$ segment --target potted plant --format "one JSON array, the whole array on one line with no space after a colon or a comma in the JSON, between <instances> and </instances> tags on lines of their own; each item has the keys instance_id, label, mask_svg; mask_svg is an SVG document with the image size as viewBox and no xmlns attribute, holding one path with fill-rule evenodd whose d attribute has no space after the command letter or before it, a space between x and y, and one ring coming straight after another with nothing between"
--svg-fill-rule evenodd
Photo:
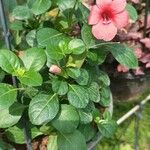
<instances>
[{"instance_id":1,"label":"potted plant","mask_svg":"<svg viewBox=\"0 0 150 150\"><path fill-rule=\"evenodd\" d=\"M22 5L17 5L9 15L10 21L9 29L12 35L12 48L13 52L5 48L0 49L0 67L5 73L5 77L2 83L0 83L0 128L2 128L2 145L5 146L5 142L22 144L26 142L30 148L28 143L31 137L33 144L33 149L38 149L40 141L44 141L43 146L48 149L73 150L83 150L87 149L87 144L99 131L102 136L107 137L111 136L116 130L117 124L112 119L111 114L108 110L111 101L110 80L106 72L101 69L100 65L105 62L105 57L111 53L118 62L130 68L135 68L139 65L137 59L133 51L126 45L111 41L120 29L124 27L128 24L128 14L126 8L126 1L119 1L119 6L117 0L107 2L98 0L92 6L88 7L79 0L47 0L43 1L37 0L29 0ZM117 20L124 15L124 21ZM13 86L10 79L11 75L13 78ZM24 139L23 130L26 134ZM102 18L98 18L99 13ZM98 6L103 6L102 8Z\"/></svg>"}]
</instances>

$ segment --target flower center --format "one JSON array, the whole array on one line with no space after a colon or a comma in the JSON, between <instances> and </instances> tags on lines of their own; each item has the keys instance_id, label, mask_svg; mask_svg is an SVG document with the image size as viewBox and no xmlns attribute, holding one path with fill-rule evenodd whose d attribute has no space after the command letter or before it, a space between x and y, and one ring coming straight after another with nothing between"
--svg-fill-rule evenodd
<instances>
[{"instance_id":1,"label":"flower center","mask_svg":"<svg viewBox=\"0 0 150 150\"><path fill-rule=\"evenodd\" d=\"M108 10L104 11L101 15L103 20L103 24L107 24L106 25L111 23L112 17L112 13Z\"/></svg>"}]
</instances>

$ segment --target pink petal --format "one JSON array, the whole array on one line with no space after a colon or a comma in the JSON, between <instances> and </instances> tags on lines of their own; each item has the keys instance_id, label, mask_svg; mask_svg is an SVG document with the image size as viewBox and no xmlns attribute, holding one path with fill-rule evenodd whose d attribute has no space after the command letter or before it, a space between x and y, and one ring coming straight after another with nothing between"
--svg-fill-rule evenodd
<instances>
[{"instance_id":1,"label":"pink petal","mask_svg":"<svg viewBox=\"0 0 150 150\"><path fill-rule=\"evenodd\" d=\"M98 39L103 39L105 41L109 41L113 39L117 33L117 29L113 23L105 24L104 25L102 21L103 20L99 21L100 22L92 27L92 32L94 36Z\"/></svg>"},{"instance_id":2,"label":"pink petal","mask_svg":"<svg viewBox=\"0 0 150 150\"><path fill-rule=\"evenodd\" d=\"M140 41L141 43L142 41L143 45L144 43L147 48L150 48L150 38L143 38L145 39L141 39Z\"/></svg>"},{"instance_id":3,"label":"pink petal","mask_svg":"<svg viewBox=\"0 0 150 150\"><path fill-rule=\"evenodd\" d=\"M137 75L144 75L145 74L142 69L143 68L139 67L138 68L134 70L134 74Z\"/></svg>"},{"instance_id":4,"label":"pink petal","mask_svg":"<svg viewBox=\"0 0 150 150\"><path fill-rule=\"evenodd\" d=\"M131 0L132 2L136 4L139 3L139 0Z\"/></svg>"},{"instance_id":5,"label":"pink petal","mask_svg":"<svg viewBox=\"0 0 150 150\"><path fill-rule=\"evenodd\" d=\"M141 38L142 36L142 34L138 32L129 32L127 36L130 38L135 40Z\"/></svg>"},{"instance_id":6,"label":"pink petal","mask_svg":"<svg viewBox=\"0 0 150 150\"><path fill-rule=\"evenodd\" d=\"M150 60L150 54L145 54L141 59L140 57L140 61L143 63L148 63Z\"/></svg>"},{"instance_id":7,"label":"pink petal","mask_svg":"<svg viewBox=\"0 0 150 150\"><path fill-rule=\"evenodd\" d=\"M101 7L102 8L111 4L112 2L112 0L96 0L96 3L99 8Z\"/></svg>"},{"instance_id":8,"label":"pink petal","mask_svg":"<svg viewBox=\"0 0 150 150\"><path fill-rule=\"evenodd\" d=\"M112 9L117 13L121 12L125 9L126 5L126 0L113 0L111 6Z\"/></svg>"},{"instance_id":9,"label":"pink petal","mask_svg":"<svg viewBox=\"0 0 150 150\"><path fill-rule=\"evenodd\" d=\"M141 58L143 54L142 50L140 48L136 48L134 51L135 54L137 58Z\"/></svg>"},{"instance_id":10,"label":"pink petal","mask_svg":"<svg viewBox=\"0 0 150 150\"><path fill-rule=\"evenodd\" d=\"M116 25L118 29L125 27L128 23L129 19L127 11L124 11L115 15L113 20L115 25Z\"/></svg>"},{"instance_id":11,"label":"pink petal","mask_svg":"<svg viewBox=\"0 0 150 150\"><path fill-rule=\"evenodd\" d=\"M146 64L146 68L150 68L150 62Z\"/></svg>"},{"instance_id":12,"label":"pink petal","mask_svg":"<svg viewBox=\"0 0 150 150\"><path fill-rule=\"evenodd\" d=\"M124 73L129 71L130 70L126 67L120 64L117 66L117 71L119 72L123 72Z\"/></svg>"},{"instance_id":13,"label":"pink petal","mask_svg":"<svg viewBox=\"0 0 150 150\"><path fill-rule=\"evenodd\" d=\"M98 23L100 19L100 9L95 5L91 7L91 10L88 20L89 25L93 25Z\"/></svg>"}]
</instances>

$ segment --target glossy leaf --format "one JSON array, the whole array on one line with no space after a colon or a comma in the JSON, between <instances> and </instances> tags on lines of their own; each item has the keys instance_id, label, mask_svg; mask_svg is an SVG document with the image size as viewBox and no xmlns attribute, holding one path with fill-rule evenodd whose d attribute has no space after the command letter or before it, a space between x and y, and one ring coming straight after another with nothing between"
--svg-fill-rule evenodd
<instances>
[{"instance_id":1,"label":"glossy leaf","mask_svg":"<svg viewBox=\"0 0 150 150\"><path fill-rule=\"evenodd\" d=\"M58 98L56 94L50 95L43 94L39 94L35 96L31 101L29 107L29 117L31 122L36 125L43 125L41 124L47 123L53 119L57 114L59 110L59 105Z\"/></svg>"},{"instance_id":2,"label":"glossy leaf","mask_svg":"<svg viewBox=\"0 0 150 150\"><path fill-rule=\"evenodd\" d=\"M86 88L85 90L82 86L74 85L69 85L70 87L69 86L69 91L67 95L69 101L71 105L72 105L78 108L84 108L88 105L89 99L89 95L86 90Z\"/></svg>"},{"instance_id":3,"label":"glossy leaf","mask_svg":"<svg viewBox=\"0 0 150 150\"><path fill-rule=\"evenodd\" d=\"M41 46L54 45L54 46L58 45L60 41L69 39L66 37L61 33L54 29L50 28L43 28L41 29L37 32L37 40L39 45Z\"/></svg>"},{"instance_id":4,"label":"glossy leaf","mask_svg":"<svg viewBox=\"0 0 150 150\"><path fill-rule=\"evenodd\" d=\"M50 135L49 138L47 146L47 150L58 150L57 139L57 135Z\"/></svg>"},{"instance_id":5,"label":"glossy leaf","mask_svg":"<svg viewBox=\"0 0 150 150\"><path fill-rule=\"evenodd\" d=\"M36 30L31 30L26 36L26 40L29 46L33 47L37 46L36 35Z\"/></svg>"},{"instance_id":6,"label":"glossy leaf","mask_svg":"<svg viewBox=\"0 0 150 150\"><path fill-rule=\"evenodd\" d=\"M22 115L23 107L22 105L16 102L17 100L17 90L10 85L2 83L0 83L0 113L1 111L0 116L0 128L6 128L11 126L17 123L20 119Z\"/></svg>"},{"instance_id":7,"label":"glossy leaf","mask_svg":"<svg viewBox=\"0 0 150 150\"><path fill-rule=\"evenodd\" d=\"M79 115L77 111L73 106L69 105L67 105L63 104L62 106L61 104L61 110L57 117L52 121L52 125L59 131L62 133L70 133L74 132L74 130L78 127L79 121Z\"/></svg>"},{"instance_id":8,"label":"glossy leaf","mask_svg":"<svg viewBox=\"0 0 150 150\"><path fill-rule=\"evenodd\" d=\"M91 28L91 27L86 24L84 24L81 31L82 40L83 40L87 48L88 48L94 45L95 42L92 35Z\"/></svg>"},{"instance_id":9,"label":"glossy leaf","mask_svg":"<svg viewBox=\"0 0 150 150\"><path fill-rule=\"evenodd\" d=\"M85 45L81 39L74 39L70 41L68 47L72 52L73 54L78 55L83 53L86 49Z\"/></svg>"},{"instance_id":10,"label":"glossy leaf","mask_svg":"<svg viewBox=\"0 0 150 150\"><path fill-rule=\"evenodd\" d=\"M46 61L46 55L44 49L34 47L34 48L27 49L25 52L24 50L21 56L21 58L23 62L26 69L29 70L39 71L44 65Z\"/></svg>"},{"instance_id":11,"label":"glossy leaf","mask_svg":"<svg viewBox=\"0 0 150 150\"><path fill-rule=\"evenodd\" d=\"M58 4L60 10L63 11L68 9L73 8L76 2L76 0L57 0L57 4Z\"/></svg>"},{"instance_id":12,"label":"glossy leaf","mask_svg":"<svg viewBox=\"0 0 150 150\"><path fill-rule=\"evenodd\" d=\"M88 89L89 97L91 101L95 102L99 102L100 100L100 96L99 87L100 89L99 85L95 82L93 82Z\"/></svg>"},{"instance_id":13,"label":"glossy leaf","mask_svg":"<svg viewBox=\"0 0 150 150\"><path fill-rule=\"evenodd\" d=\"M105 85L108 86L110 85L110 81L109 77L105 72L101 71L100 70L100 74L98 79Z\"/></svg>"},{"instance_id":14,"label":"glossy leaf","mask_svg":"<svg viewBox=\"0 0 150 150\"><path fill-rule=\"evenodd\" d=\"M89 76L88 72L84 69L80 69L81 74L80 75L76 80L77 83L81 85L87 85L89 80Z\"/></svg>"},{"instance_id":15,"label":"glossy leaf","mask_svg":"<svg viewBox=\"0 0 150 150\"><path fill-rule=\"evenodd\" d=\"M84 136L77 130L76 130L71 134L62 134L58 135L58 146L59 150L87 150L86 143Z\"/></svg>"},{"instance_id":16,"label":"glossy leaf","mask_svg":"<svg viewBox=\"0 0 150 150\"><path fill-rule=\"evenodd\" d=\"M134 21L136 21L138 18L138 14L136 10L132 5L128 4L127 3L126 9L128 12L130 18Z\"/></svg>"},{"instance_id":17,"label":"glossy leaf","mask_svg":"<svg viewBox=\"0 0 150 150\"><path fill-rule=\"evenodd\" d=\"M132 51L129 47L119 44L110 44L112 45L107 45L107 47L117 61L121 64L129 68L134 69L137 67L138 67L138 61L133 51L133 49Z\"/></svg>"},{"instance_id":18,"label":"glossy leaf","mask_svg":"<svg viewBox=\"0 0 150 150\"><path fill-rule=\"evenodd\" d=\"M116 122L111 120L112 121L102 120L101 120L98 125L98 128L100 132L102 135L102 136L107 137L107 138L112 136L116 131L117 130L117 126Z\"/></svg>"},{"instance_id":19,"label":"glossy leaf","mask_svg":"<svg viewBox=\"0 0 150 150\"><path fill-rule=\"evenodd\" d=\"M17 125L18 126L14 126L7 129L6 132L7 138L11 141L18 144L23 144L25 143L25 139L24 135L23 128ZM38 136L43 134L42 131L41 133L37 127L32 127L34 126L29 125L30 129L31 139L33 139Z\"/></svg>"},{"instance_id":20,"label":"glossy leaf","mask_svg":"<svg viewBox=\"0 0 150 150\"><path fill-rule=\"evenodd\" d=\"M80 123L83 124L88 124L88 123L92 122L93 118L92 113L89 112L83 109L80 109L78 110L80 118Z\"/></svg>"},{"instance_id":21,"label":"glossy leaf","mask_svg":"<svg viewBox=\"0 0 150 150\"><path fill-rule=\"evenodd\" d=\"M29 86L38 86L42 85L43 80L41 75L39 75L41 74L33 70L28 70L30 71L26 71L23 75L17 77L20 81L22 84Z\"/></svg>"},{"instance_id":22,"label":"glossy leaf","mask_svg":"<svg viewBox=\"0 0 150 150\"><path fill-rule=\"evenodd\" d=\"M41 14L47 11L51 6L51 0L38 0L32 1L34 0L29 0L28 6L29 6L34 14L37 15Z\"/></svg>"},{"instance_id":23,"label":"glossy leaf","mask_svg":"<svg viewBox=\"0 0 150 150\"><path fill-rule=\"evenodd\" d=\"M0 50L0 66L2 69L3 70L7 72L8 73L12 74L19 68L20 68L21 65L20 64L19 60L16 55L12 52L8 50Z\"/></svg>"},{"instance_id":24,"label":"glossy leaf","mask_svg":"<svg viewBox=\"0 0 150 150\"><path fill-rule=\"evenodd\" d=\"M97 130L96 132L96 128L95 128L90 124L82 124L84 125L80 125L78 130L83 134L86 140L86 142L88 142L93 139L96 134Z\"/></svg>"},{"instance_id":25,"label":"glossy leaf","mask_svg":"<svg viewBox=\"0 0 150 150\"><path fill-rule=\"evenodd\" d=\"M80 69L76 68L67 68L66 71L68 75L69 76L74 79L75 79L79 78L80 74L81 74Z\"/></svg>"},{"instance_id":26,"label":"glossy leaf","mask_svg":"<svg viewBox=\"0 0 150 150\"><path fill-rule=\"evenodd\" d=\"M59 80L60 79L53 79L52 82L52 87L53 91L59 95L65 95L68 91L68 87L67 82Z\"/></svg>"},{"instance_id":27,"label":"glossy leaf","mask_svg":"<svg viewBox=\"0 0 150 150\"><path fill-rule=\"evenodd\" d=\"M29 19L32 15L31 10L26 6L16 6L14 10L13 11L12 15L17 19L20 20L24 20Z\"/></svg>"}]
</instances>

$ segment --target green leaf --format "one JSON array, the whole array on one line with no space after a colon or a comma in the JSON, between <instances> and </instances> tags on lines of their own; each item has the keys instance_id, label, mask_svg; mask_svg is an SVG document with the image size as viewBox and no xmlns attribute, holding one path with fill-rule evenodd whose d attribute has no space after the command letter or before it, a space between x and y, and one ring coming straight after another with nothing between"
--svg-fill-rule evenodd
<instances>
[{"instance_id":1,"label":"green leaf","mask_svg":"<svg viewBox=\"0 0 150 150\"><path fill-rule=\"evenodd\" d=\"M81 85L87 85L89 80L89 76L88 72L84 69L80 69L81 74L80 75L76 80L77 83Z\"/></svg>"},{"instance_id":2,"label":"green leaf","mask_svg":"<svg viewBox=\"0 0 150 150\"><path fill-rule=\"evenodd\" d=\"M100 103L101 105L106 107L109 106L111 98L110 95L111 95L111 91L110 91L109 87L105 87L101 88L100 92L101 96Z\"/></svg>"},{"instance_id":3,"label":"green leaf","mask_svg":"<svg viewBox=\"0 0 150 150\"><path fill-rule=\"evenodd\" d=\"M86 90L86 88L85 90L82 86L74 85L68 85L70 86L69 91L67 95L69 101L71 105L72 105L78 108L84 108L88 105L89 99L89 95Z\"/></svg>"},{"instance_id":4,"label":"green leaf","mask_svg":"<svg viewBox=\"0 0 150 150\"><path fill-rule=\"evenodd\" d=\"M86 140L86 142L88 142L93 139L96 134L97 130L96 132L96 128L95 128L90 124L82 124L84 125L80 125L78 130L83 134Z\"/></svg>"},{"instance_id":5,"label":"green leaf","mask_svg":"<svg viewBox=\"0 0 150 150\"><path fill-rule=\"evenodd\" d=\"M63 11L67 9L73 8L76 2L76 0L57 0L57 4L58 4L60 10Z\"/></svg>"},{"instance_id":6,"label":"green leaf","mask_svg":"<svg viewBox=\"0 0 150 150\"><path fill-rule=\"evenodd\" d=\"M19 68L20 68L20 63L18 57L12 52L8 50L0 50L0 67L5 71L8 73L13 74L15 71L16 70Z\"/></svg>"},{"instance_id":7,"label":"green leaf","mask_svg":"<svg viewBox=\"0 0 150 150\"><path fill-rule=\"evenodd\" d=\"M88 89L89 97L91 101L95 102L99 102L100 101L100 97L99 88L100 88L98 84L96 82L92 82L94 83L91 83L90 87Z\"/></svg>"},{"instance_id":8,"label":"green leaf","mask_svg":"<svg viewBox=\"0 0 150 150\"><path fill-rule=\"evenodd\" d=\"M95 42L92 35L91 28L91 27L86 24L84 24L81 31L82 40L83 40L87 48L88 48L94 45L95 43Z\"/></svg>"},{"instance_id":9,"label":"green leaf","mask_svg":"<svg viewBox=\"0 0 150 150\"><path fill-rule=\"evenodd\" d=\"M67 82L57 79L53 79L52 82L52 87L53 91L59 95L65 95L68 91L68 86Z\"/></svg>"},{"instance_id":10,"label":"green leaf","mask_svg":"<svg viewBox=\"0 0 150 150\"><path fill-rule=\"evenodd\" d=\"M51 44L49 44L46 49L47 55L48 58L54 60L60 60L64 57L66 56L64 52L63 53L62 49L59 49L61 48L57 45Z\"/></svg>"},{"instance_id":11,"label":"green leaf","mask_svg":"<svg viewBox=\"0 0 150 150\"><path fill-rule=\"evenodd\" d=\"M23 75L19 76L16 77L20 80L20 82L23 84L29 86L38 86L42 85L43 80L41 75L39 75L41 74L33 70L28 70L30 71L26 71Z\"/></svg>"},{"instance_id":12,"label":"green leaf","mask_svg":"<svg viewBox=\"0 0 150 150\"><path fill-rule=\"evenodd\" d=\"M109 138L110 137L116 132L117 128L117 123L116 122L112 120L110 121L104 120L100 120L100 122L98 124L98 128L100 132L102 135L103 136Z\"/></svg>"},{"instance_id":13,"label":"green leaf","mask_svg":"<svg viewBox=\"0 0 150 150\"><path fill-rule=\"evenodd\" d=\"M83 53L86 49L85 45L81 39L74 39L69 42L68 49L70 49L71 50L73 54L78 55Z\"/></svg>"},{"instance_id":14,"label":"green leaf","mask_svg":"<svg viewBox=\"0 0 150 150\"><path fill-rule=\"evenodd\" d=\"M37 32L37 40L39 45L42 46L52 45L56 46L58 45L60 41L67 40L69 39L67 37L63 35L63 33L58 32L58 31L51 28L43 28L41 29Z\"/></svg>"},{"instance_id":15,"label":"green leaf","mask_svg":"<svg viewBox=\"0 0 150 150\"><path fill-rule=\"evenodd\" d=\"M59 105L58 98L56 94L53 95L39 94L33 98L30 103L29 108L29 117L31 122L36 125L40 125L46 123L47 123L53 119L57 114L59 110Z\"/></svg>"},{"instance_id":16,"label":"green leaf","mask_svg":"<svg viewBox=\"0 0 150 150\"><path fill-rule=\"evenodd\" d=\"M11 126L17 123L20 119L22 115L23 107L22 105L16 102L17 96L17 90L10 85L2 83L0 83L0 113L1 111L0 116L0 128L6 128Z\"/></svg>"},{"instance_id":17,"label":"green leaf","mask_svg":"<svg viewBox=\"0 0 150 150\"><path fill-rule=\"evenodd\" d=\"M25 143L25 139L24 135L23 128L19 126L14 126L9 128L8 128L5 133L6 133L7 138L11 141L18 144L23 144ZM30 133L28 134L31 134L31 139L33 139L38 136L43 134L43 133L39 131L37 127L30 125L29 124L30 129Z\"/></svg>"},{"instance_id":18,"label":"green leaf","mask_svg":"<svg viewBox=\"0 0 150 150\"><path fill-rule=\"evenodd\" d=\"M16 6L14 10L13 11L12 15L17 19L20 20L24 20L29 19L32 15L31 10L26 6Z\"/></svg>"},{"instance_id":19,"label":"green leaf","mask_svg":"<svg viewBox=\"0 0 150 150\"><path fill-rule=\"evenodd\" d=\"M93 118L92 113L89 112L83 109L78 109L79 114L80 118L80 123L83 124L88 124L88 123L92 122Z\"/></svg>"},{"instance_id":20,"label":"green leaf","mask_svg":"<svg viewBox=\"0 0 150 150\"><path fill-rule=\"evenodd\" d=\"M26 40L29 46L33 47L37 45L36 36L36 30L31 30L26 36Z\"/></svg>"},{"instance_id":21,"label":"green leaf","mask_svg":"<svg viewBox=\"0 0 150 150\"><path fill-rule=\"evenodd\" d=\"M47 11L51 6L51 0L34 0L36 1L31 0L31 3L30 0L29 1L28 6L30 7L32 12L36 15L38 15L43 13Z\"/></svg>"},{"instance_id":22,"label":"green leaf","mask_svg":"<svg viewBox=\"0 0 150 150\"><path fill-rule=\"evenodd\" d=\"M10 25L10 29L13 30L18 31L23 30L23 22L18 20L16 20L16 21L11 23Z\"/></svg>"},{"instance_id":23,"label":"green leaf","mask_svg":"<svg viewBox=\"0 0 150 150\"><path fill-rule=\"evenodd\" d=\"M0 82L2 82L5 76L4 70L3 72L1 69L0 67Z\"/></svg>"},{"instance_id":24,"label":"green leaf","mask_svg":"<svg viewBox=\"0 0 150 150\"><path fill-rule=\"evenodd\" d=\"M138 15L137 11L132 5L128 4L126 6L126 10L127 10L130 18L134 21L136 21L138 19Z\"/></svg>"},{"instance_id":25,"label":"green leaf","mask_svg":"<svg viewBox=\"0 0 150 150\"><path fill-rule=\"evenodd\" d=\"M133 50L126 46L119 44L110 44L112 45L107 45L107 47L117 61L121 64L131 69L134 69L138 67L138 61L133 51Z\"/></svg>"},{"instance_id":26,"label":"green leaf","mask_svg":"<svg viewBox=\"0 0 150 150\"><path fill-rule=\"evenodd\" d=\"M103 49L97 49L89 51L88 50L87 57L89 58L88 62L89 60L90 64L95 65L95 64L99 65L103 63L105 60L108 52Z\"/></svg>"},{"instance_id":27,"label":"green leaf","mask_svg":"<svg viewBox=\"0 0 150 150\"><path fill-rule=\"evenodd\" d=\"M62 133L70 133L74 132L74 130L78 127L79 121L79 115L75 108L73 106L64 104L65 105L61 105L61 110L57 117L52 121L52 125L59 131Z\"/></svg>"},{"instance_id":28,"label":"green leaf","mask_svg":"<svg viewBox=\"0 0 150 150\"><path fill-rule=\"evenodd\" d=\"M39 71L44 65L46 61L46 55L44 49L34 47L34 48L27 49L26 51L23 51L23 55L22 53L21 58L23 62L26 69L29 70Z\"/></svg>"},{"instance_id":29,"label":"green leaf","mask_svg":"<svg viewBox=\"0 0 150 150\"><path fill-rule=\"evenodd\" d=\"M4 3L6 12L12 13L13 9L17 6L17 2L18 1L14 0L9 1L11 0L5 0Z\"/></svg>"},{"instance_id":30,"label":"green leaf","mask_svg":"<svg viewBox=\"0 0 150 150\"><path fill-rule=\"evenodd\" d=\"M77 19L81 22L83 23L83 22L87 23L89 14L90 12L90 10L85 6L81 3L78 3L78 12L76 14Z\"/></svg>"},{"instance_id":31,"label":"green leaf","mask_svg":"<svg viewBox=\"0 0 150 150\"><path fill-rule=\"evenodd\" d=\"M109 86L110 85L110 81L109 77L105 72L101 71L100 70L100 74L98 79L106 86Z\"/></svg>"},{"instance_id":32,"label":"green leaf","mask_svg":"<svg viewBox=\"0 0 150 150\"><path fill-rule=\"evenodd\" d=\"M0 137L0 150L15 150L15 148L11 145L7 143L5 143Z\"/></svg>"},{"instance_id":33,"label":"green leaf","mask_svg":"<svg viewBox=\"0 0 150 150\"><path fill-rule=\"evenodd\" d=\"M49 138L47 146L47 150L58 150L57 140L57 136L55 135L50 135Z\"/></svg>"},{"instance_id":34,"label":"green leaf","mask_svg":"<svg viewBox=\"0 0 150 150\"><path fill-rule=\"evenodd\" d=\"M86 143L84 136L77 130L76 130L71 134L62 134L58 135L58 146L59 150L87 150Z\"/></svg>"},{"instance_id":35,"label":"green leaf","mask_svg":"<svg viewBox=\"0 0 150 150\"><path fill-rule=\"evenodd\" d=\"M68 76L69 76L74 79L77 79L80 75L81 71L80 73L80 69L76 68L68 68L66 69Z\"/></svg>"}]
</instances>

